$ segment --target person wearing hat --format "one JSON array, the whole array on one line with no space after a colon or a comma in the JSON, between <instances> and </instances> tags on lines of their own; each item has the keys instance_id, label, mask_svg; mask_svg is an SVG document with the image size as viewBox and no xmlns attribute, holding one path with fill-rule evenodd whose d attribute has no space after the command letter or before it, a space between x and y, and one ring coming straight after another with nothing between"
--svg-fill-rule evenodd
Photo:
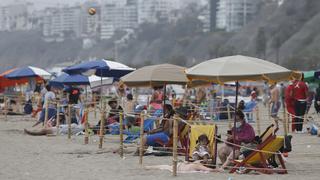
<instances>
[{"instance_id":1,"label":"person wearing hat","mask_svg":"<svg viewBox=\"0 0 320 180\"><path fill-rule=\"evenodd\" d=\"M168 143L173 134L173 122L171 118L172 118L175 113L182 119L186 119L188 113L187 108L183 107L179 108L174 111L172 105L168 103L170 101L166 101L164 108L165 113L164 118L161 123L159 128L154 129L150 131L143 137L142 142L144 146L148 145L149 146L161 146L161 144L166 144ZM139 155L139 148L138 148L134 155ZM161 143L160 145L159 143L160 141ZM179 126L182 125L181 123Z\"/></svg>"}]
</instances>

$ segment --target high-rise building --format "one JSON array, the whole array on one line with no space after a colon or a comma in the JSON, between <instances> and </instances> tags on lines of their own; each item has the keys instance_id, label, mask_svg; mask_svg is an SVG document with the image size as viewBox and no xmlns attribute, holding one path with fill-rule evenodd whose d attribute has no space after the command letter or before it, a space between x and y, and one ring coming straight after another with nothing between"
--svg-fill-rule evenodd
<instances>
[{"instance_id":1,"label":"high-rise building","mask_svg":"<svg viewBox=\"0 0 320 180\"><path fill-rule=\"evenodd\" d=\"M110 2L106 4L101 7L101 28L100 39L107 39L111 38L116 30L120 30L133 29L138 27L138 16L137 1L135 0L128 0L125 4L117 2Z\"/></svg>"},{"instance_id":2,"label":"high-rise building","mask_svg":"<svg viewBox=\"0 0 320 180\"><path fill-rule=\"evenodd\" d=\"M46 14L43 18L43 36L48 37L64 38L65 37L80 37L82 28L81 13L81 8L79 7L58 7L54 8L48 8L45 10Z\"/></svg>"},{"instance_id":3,"label":"high-rise building","mask_svg":"<svg viewBox=\"0 0 320 180\"><path fill-rule=\"evenodd\" d=\"M26 3L22 2L18 2L5 6L1 6L0 9L0 31L11 31L28 30L29 26L28 25L28 8Z\"/></svg>"},{"instance_id":4,"label":"high-rise building","mask_svg":"<svg viewBox=\"0 0 320 180\"><path fill-rule=\"evenodd\" d=\"M217 15L216 20L217 18L216 24L218 29L224 29L229 32L236 31L240 30L242 27L252 20L256 13L258 0L220 0L217 4Z\"/></svg>"},{"instance_id":5,"label":"high-rise building","mask_svg":"<svg viewBox=\"0 0 320 180\"><path fill-rule=\"evenodd\" d=\"M168 20L170 15L170 12L180 7L180 5L179 1L171 0L138 0L138 20L139 24L141 24L146 22L151 23L155 23L159 21L160 20L164 20L164 19Z\"/></svg>"}]
</instances>

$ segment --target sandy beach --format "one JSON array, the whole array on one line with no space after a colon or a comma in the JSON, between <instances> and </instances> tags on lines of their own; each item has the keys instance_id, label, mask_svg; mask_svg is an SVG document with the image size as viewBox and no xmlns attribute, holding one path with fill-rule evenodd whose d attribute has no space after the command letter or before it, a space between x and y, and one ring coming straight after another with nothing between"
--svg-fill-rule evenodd
<instances>
[{"instance_id":1,"label":"sandy beach","mask_svg":"<svg viewBox=\"0 0 320 180\"><path fill-rule=\"evenodd\" d=\"M152 170L144 170L138 163L138 157L133 156L132 153L135 149L134 145L130 145L126 150L125 158L121 159L119 155L113 151L119 147L119 136L107 135L104 142L103 149L98 150L98 136L91 136L88 145L84 145L83 136L74 136L69 140L64 136L49 136L35 137L24 134L23 129L26 128L30 129L35 120L28 117L8 116L7 122L1 115L0 124L0 179L30 179L34 180L69 179L138 179L142 180L159 179L228 179L230 176L233 180L254 178L265 179L286 179L290 180L309 179L319 179L320 173L320 154L318 150L320 146L319 142L320 138L306 134L293 134L293 149L286 161L286 165L289 172L287 175L280 175L276 174L270 175L254 174L246 175L223 173L206 173L178 174L178 177L173 177L170 171ZM145 156L143 160L143 165L147 165L172 164L171 156L164 157ZM262 131L269 123L267 118L262 118ZM224 133L227 126L221 126L218 133ZM279 134L283 134L281 123ZM178 158L184 160L183 155ZM253 124L254 128L257 125Z\"/></svg>"}]
</instances>

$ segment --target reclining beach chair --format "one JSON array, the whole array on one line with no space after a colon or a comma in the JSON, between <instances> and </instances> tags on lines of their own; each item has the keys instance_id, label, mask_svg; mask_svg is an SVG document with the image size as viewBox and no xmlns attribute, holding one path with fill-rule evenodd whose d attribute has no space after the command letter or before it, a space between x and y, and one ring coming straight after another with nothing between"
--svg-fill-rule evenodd
<instances>
[{"instance_id":1,"label":"reclining beach chair","mask_svg":"<svg viewBox=\"0 0 320 180\"><path fill-rule=\"evenodd\" d=\"M277 173L286 174L287 172L284 162L279 150L284 146L284 137L282 136L276 136L275 132L276 133L278 129L278 127L274 128L273 124L266 129L266 131L260 136L261 142L258 146L257 145L256 151L251 152L244 160L236 160L234 161L235 165L230 171L230 173L233 173L242 168L246 169L240 173L248 173L253 170L255 170L265 174L271 174L276 172ZM282 168L280 169L275 169L274 170L268 160L275 155L278 159L280 163Z\"/></svg>"},{"instance_id":2,"label":"reclining beach chair","mask_svg":"<svg viewBox=\"0 0 320 180\"><path fill-rule=\"evenodd\" d=\"M190 123L191 124L189 128L188 136L188 140L186 144L186 160L188 161L192 161L192 154L197 144L196 145L196 140L197 142L199 136L203 134L206 134L209 140L209 152L211 161L214 166L216 164L217 154L217 142L215 139L215 137L217 133L217 126L213 123L207 124L209 123L204 123L195 121Z\"/></svg>"}]
</instances>

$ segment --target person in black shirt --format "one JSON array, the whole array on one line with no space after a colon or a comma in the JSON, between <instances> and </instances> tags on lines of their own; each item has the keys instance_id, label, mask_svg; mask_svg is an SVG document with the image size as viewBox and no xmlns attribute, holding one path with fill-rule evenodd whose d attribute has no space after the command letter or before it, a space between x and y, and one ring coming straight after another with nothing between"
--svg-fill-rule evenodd
<instances>
[{"instance_id":1,"label":"person in black shirt","mask_svg":"<svg viewBox=\"0 0 320 180\"><path fill-rule=\"evenodd\" d=\"M69 104L78 104L78 103L80 96L81 92L80 94L80 89L75 87L73 87L71 86L67 91L69 94Z\"/></svg>"}]
</instances>

